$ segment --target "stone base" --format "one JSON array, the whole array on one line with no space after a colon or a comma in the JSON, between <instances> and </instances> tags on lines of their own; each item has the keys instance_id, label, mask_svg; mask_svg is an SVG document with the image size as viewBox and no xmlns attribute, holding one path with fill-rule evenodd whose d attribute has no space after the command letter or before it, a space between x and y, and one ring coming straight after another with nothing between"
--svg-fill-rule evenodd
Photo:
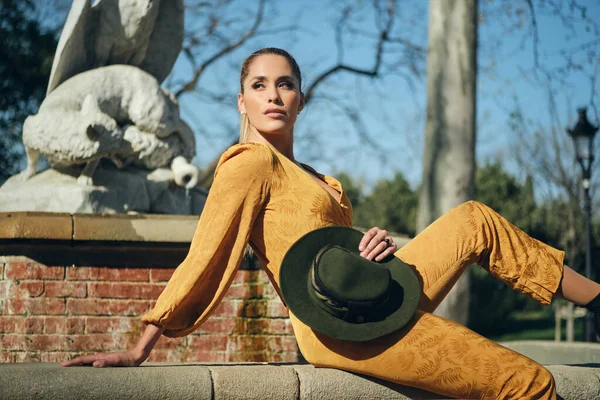
<instances>
[{"instance_id":1,"label":"stone base","mask_svg":"<svg viewBox=\"0 0 600 400\"><path fill-rule=\"evenodd\" d=\"M0 189L0 211L37 211L79 213L141 213L199 215L205 203L207 192L198 188L187 190L174 184L173 173L167 169L158 169L153 171L131 168L120 170L108 163L100 163L93 176L93 185L83 185L76 182L81 172L81 167L51 168L39 173L26 181L22 181L20 175L11 177Z\"/></svg>"},{"instance_id":2,"label":"stone base","mask_svg":"<svg viewBox=\"0 0 600 400\"><path fill-rule=\"evenodd\" d=\"M336 369L316 368L310 365L249 363L245 364L185 364L145 363L135 368L118 368L62 367L58 364L40 363L23 364L0 364L0 398L11 399L104 399L108 398L133 400L168 399L278 400L283 399L317 400L336 399L379 399L383 400L430 399L446 399L448 397ZM565 399L596 400L600 392L600 370L592 367L553 366L547 367L555 377L558 395Z\"/></svg>"}]
</instances>

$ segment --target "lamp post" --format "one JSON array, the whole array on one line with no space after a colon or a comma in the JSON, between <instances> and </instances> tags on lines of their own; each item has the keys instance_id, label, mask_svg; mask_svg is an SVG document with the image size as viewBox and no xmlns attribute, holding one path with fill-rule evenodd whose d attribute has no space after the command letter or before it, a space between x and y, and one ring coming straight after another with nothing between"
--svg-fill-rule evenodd
<instances>
[{"instance_id":1,"label":"lamp post","mask_svg":"<svg viewBox=\"0 0 600 400\"><path fill-rule=\"evenodd\" d=\"M591 167L594 159L593 150L593 140L598 128L591 125L587 118L586 112L586 108L581 108L577 110L578 112L578 121L573 129L567 129L568 134L572 137L575 145L576 158L582 169L582 182L584 198L585 227L586 235L586 253L585 274L587 278L592 279L591 254L591 208L590 189ZM589 311L586 316L585 331L585 341L589 342L593 340L592 315Z\"/></svg>"}]
</instances>

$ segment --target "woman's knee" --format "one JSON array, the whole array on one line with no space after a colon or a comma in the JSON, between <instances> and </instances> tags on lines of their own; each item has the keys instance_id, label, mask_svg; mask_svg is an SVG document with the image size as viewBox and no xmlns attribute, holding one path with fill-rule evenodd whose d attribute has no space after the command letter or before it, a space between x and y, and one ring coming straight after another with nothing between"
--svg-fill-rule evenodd
<instances>
[{"instance_id":1,"label":"woman's knee","mask_svg":"<svg viewBox=\"0 0 600 400\"><path fill-rule=\"evenodd\" d=\"M547 398L552 398L556 390L555 380L551 372L543 366L539 365L537 372L537 376L536 383L534 386L535 392L532 394L536 395L532 398L542 399Z\"/></svg>"}]
</instances>

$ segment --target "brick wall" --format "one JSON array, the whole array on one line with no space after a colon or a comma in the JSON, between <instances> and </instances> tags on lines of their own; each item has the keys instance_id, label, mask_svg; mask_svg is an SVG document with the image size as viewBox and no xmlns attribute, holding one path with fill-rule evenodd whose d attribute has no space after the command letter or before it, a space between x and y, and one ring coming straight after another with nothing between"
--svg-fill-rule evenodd
<instances>
[{"instance_id":1,"label":"brick wall","mask_svg":"<svg viewBox=\"0 0 600 400\"><path fill-rule=\"evenodd\" d=\"M0 263L0 362L55 362L69 359L76 355L128 349L135 345L144 327L139 317L151 308L175 269L146 268L84 267L57 267L22 261L22 257L4 257L8 262ZM254 361L297 362L300 357L287 312L262 270L240 270L221 304L206 322L194 333L186 337L174 339L161 337L148 361L189 362L231 362Z\"/></svg>"}]
</instances>

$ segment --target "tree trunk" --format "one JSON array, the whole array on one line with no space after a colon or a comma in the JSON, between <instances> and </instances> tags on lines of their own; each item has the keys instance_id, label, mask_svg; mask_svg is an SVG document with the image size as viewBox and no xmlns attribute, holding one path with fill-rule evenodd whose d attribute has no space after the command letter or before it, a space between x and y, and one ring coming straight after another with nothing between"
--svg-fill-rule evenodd
<instances>
[{"instance_id":1,"label":"tree trunk","mask_svg":"<svg viewBox=\"0 0 600 400\"><path fill-rule=\"evenodd\" d=\"M417 221L417 231L421 231L437 218L450 209L472 198L474 193L476 104L476 88L477 12L477 0L451 0L437 1L429 2L429 38L427 66L427 117L425 129L425 144L423 160L423 174ZM435 312L437 314L464 324L467 322L469 305L469 275L465 273Z\"/></svg>"}]
</instances>

